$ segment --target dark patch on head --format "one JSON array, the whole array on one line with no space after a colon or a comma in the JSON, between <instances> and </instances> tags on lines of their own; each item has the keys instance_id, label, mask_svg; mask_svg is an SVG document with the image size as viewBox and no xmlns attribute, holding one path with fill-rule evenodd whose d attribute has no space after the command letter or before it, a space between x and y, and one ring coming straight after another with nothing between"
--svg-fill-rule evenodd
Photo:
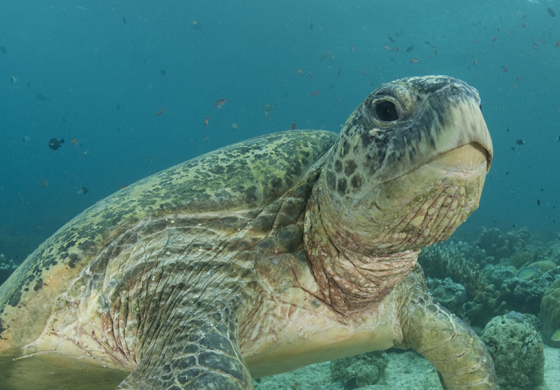
<instances>
[{"instance_id":1,"label":"dark patch on head","mask_svg":"<svg viewBox=\"0 0 560 390\"><path fill-rule=\"evenodd\" d=\"M345 162L345 167L344 172L347 176L351 176L354 172L357 167L357 165L354 160L349 160Z\"/></svg>"},{"instance_id":2,"label":"dark patch on head","mask_svg":"<svg viewBox=\"0 0 560 390\"><path fill-rule=\"evenodd\" d=\"M352 177L350 183L352 188L355 189L360 189L363 183L363 179L358 173Z\"/></svg>"},{"instance_id":3,"label":"dark patch on head","mask_svg":"<svg viewBox=\"0 0 560 390\"><path fill-rule=\"evenodd\" d=\"M314 308L318 308L321 307L321 302L319 300L315 299L314 298L311 302L311 304Z\"/></svg>"},{"instance_id":4,"label":"dark patch on head","mask_svg":"<svg viewBox=\"0 0 560 390\"><path fill-rule=\"evenodd\" d=\"M334 164L334 169L336 173L340 173L342 170L342 164L341 160L337 159Z\"/></svg>"},{"instance_id":5,"label":"dark patch on head","mask_svg":"<svg viewBox=\"0 0 560 390\"><path fill-rule=\"evenodd\" d=\"M337 182L337 192L341 195L345 195L345 194L347 187L347 180L344 178L339 178Z\"/></svg>"},{"instance_id":6,"label":"dark patch on head","mask_svg":"<svg viewBox=\"0 0 560 390\"><path fill-rule=\"evenodd\" d=\"M42 278L38 279L33 289L35 291L36 291L40 290L43 286L44 284L42 279L40 279Z\"/></svg>"},{"instance_id":7,"label":"dark patch on head","mask_svg":"<svg viewBox=\"0 0 560 390\"><path fill-rule=\"evenodd\" d=\"M364 131L360 136L362 142L362 146L364 149L364 150L368 148L369 146L374 140L373 136L370 135L368 131Z\"/></svg>"},{"instance_id":8,"label":"dark patch on head","mask_svg":"<svg viewBox=\"0 0 560 390\"><path fill-rule=\"evenodd\" d=\"M71 268L75 268L79 262L80 261L80 257L77 254L73 253L69 255L68 266Z\"/></svg>"}]
</instances>

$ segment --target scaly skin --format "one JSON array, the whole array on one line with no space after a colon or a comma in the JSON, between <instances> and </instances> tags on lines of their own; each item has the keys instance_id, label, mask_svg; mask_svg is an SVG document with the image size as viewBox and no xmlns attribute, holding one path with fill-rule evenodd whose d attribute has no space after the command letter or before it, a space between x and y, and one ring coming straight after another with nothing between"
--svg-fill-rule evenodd
<instances>
[{"instance_id":1,"label":"scaly skin","mask_svg":"<svg viewBox=\"0 0 560 390\"><path fill-rule=\"evenodd\" d=\"M400 315L404 339L400 348L412 348L428 359L437 370L444 390L498 390L498 384L494 369L492 360L484 344L469 326L436 302L428 292L421 268L417 266L415 270L411 273L399 289L410 298L403 303Z\"/></svg>"}]
</instances>

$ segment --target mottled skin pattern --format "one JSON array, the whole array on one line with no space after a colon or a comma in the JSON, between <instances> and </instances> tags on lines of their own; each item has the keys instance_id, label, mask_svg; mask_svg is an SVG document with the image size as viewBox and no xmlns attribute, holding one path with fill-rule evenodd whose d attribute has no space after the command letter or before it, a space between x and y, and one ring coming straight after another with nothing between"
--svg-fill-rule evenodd
<instances>
[{"instance_id":1,"label":"mottled skin pattern","mask_svg":"<svg viewBox=\"0 0 560 390\"><path fill-rule=\"evenodd\" d=\"M0 389L91 389L179 390L186 389L251 390L251 378L291 370L311 363L390 347L413 348L428 358L438 370L444 389L497 389L493 366L485 347L468 326L431 300L416 258L421 248L445 239L476 209L493 148L480 110L478 92L459 81L442 75L398 80L375 91L353 112L339 136L326 131L296 131L267 135L224 148L160 172L122 190L80 214L37 249L0 289Z\"/></svg>"}]
</instances>

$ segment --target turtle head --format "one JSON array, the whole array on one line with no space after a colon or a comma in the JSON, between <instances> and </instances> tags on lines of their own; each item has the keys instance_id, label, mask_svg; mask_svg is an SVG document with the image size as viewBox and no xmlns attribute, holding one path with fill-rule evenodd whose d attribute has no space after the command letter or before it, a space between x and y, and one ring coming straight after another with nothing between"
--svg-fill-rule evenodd
<instances>
[{"instance_id":1,"label":"turtle head","mask_svg":"<svg viewBox=\"0 0 560 390\"><path fill-rule=\"evenodd\" d=\"M356 109L344 125L322 174L321 215L331 238L336 245L350 247L359 252L378 253L394 253L410 250L416 251L424 247L448 238L454 231L478 206L483 185L492 160L492 142L481 111L480 99L477 91L462 81L446 76L426 76L400 79L382 86L369 95Z\"/></svg>"}]
</instances>

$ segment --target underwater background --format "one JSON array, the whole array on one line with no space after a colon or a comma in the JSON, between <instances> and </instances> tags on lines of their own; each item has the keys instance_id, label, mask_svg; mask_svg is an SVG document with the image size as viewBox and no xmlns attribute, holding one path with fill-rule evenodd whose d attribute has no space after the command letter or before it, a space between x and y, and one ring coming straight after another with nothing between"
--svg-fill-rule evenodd
<instances>
[{"instance_id":1,"label":"underwater background","mask_svg":"<svg viewBox=\"0 0 560 390\"><path fill-rule=\"evenodd\" d=\"M371 92L387 81L408 76L442 74L462 79L480 91L482 110L494 143L494 158L478 210L460 227L451 242L428 250L421 259L428 275L442 281L449 275L454 283L467 287L466 300L453 311L481 330L492 317L514 311L538 317L541 299L560 274L560 244L557 239L560 220L560 1L533 0L449 1L282 0L278 1L220 0L189 1L101 0L5 0L0 3L0 249L0 263L20 264L36 247L78 213L121 188L158 171L217 148L266 133L291 129L324 129L337 132L356 106ZM444 268L451 255L462 258L459 266ZM530 292L515 294L519 284ZM552 262L542 267L532 264L541 261Z\"/></svg>"}]
</instances>

